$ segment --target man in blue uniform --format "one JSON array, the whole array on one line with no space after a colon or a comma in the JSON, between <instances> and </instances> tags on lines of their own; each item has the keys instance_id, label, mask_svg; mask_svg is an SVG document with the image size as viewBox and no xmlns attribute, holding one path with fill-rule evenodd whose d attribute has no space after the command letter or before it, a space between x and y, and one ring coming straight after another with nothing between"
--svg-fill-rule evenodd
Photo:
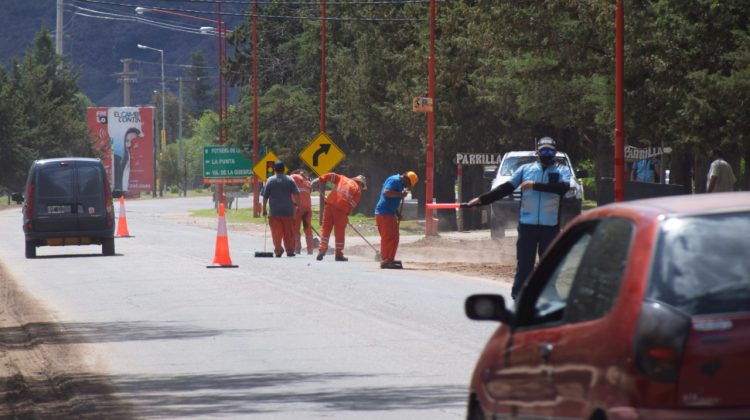
<instances>
[{"instance_id":1,"label":"man in blue uniform","mask_svg":"<svg viewBox=\"0 0 750 420\"><path fill-rule=\"evenodd\" d=\"M549 137L543 137L537 143L537 151L538 161L521 166L513 174L510 180L486 193L474 198L466 204L470 207L486 205L511 194L520 187L522 193L519 218L517 248L517 266L511 294L513 299L517 297L527 277L533 270L537 255L541 256L560 230L559 222L562 198L570 188L571 175L567 167L555 163L556 149L555 141Z\"/></svg>"}]
</instances>

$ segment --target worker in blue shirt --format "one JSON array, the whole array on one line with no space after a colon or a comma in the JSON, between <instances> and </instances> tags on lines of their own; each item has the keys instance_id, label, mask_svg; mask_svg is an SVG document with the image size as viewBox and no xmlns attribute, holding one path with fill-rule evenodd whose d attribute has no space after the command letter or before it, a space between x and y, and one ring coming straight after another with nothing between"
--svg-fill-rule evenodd
<instances>
[{"instance_id":1,"label":"worker in blue shirt","mask_svg":"<svg viewBox=\"0 0 750 420\"><path fill-rule=\"evenodd\" d=\"M467 203L468 207L486 205L511 194L520 187L522 193L519 216L517 247L517 268L510 296L515 300L520 292L526 279L534 267L537 255L541 257L548 246L560 231L559 222L562 198L570 188L571 174L567 167L556 163L556 143L551 137L543 137L537 143L537 151L538 161L523 165L514 172L510 180L486 193L474 198Z\"/></svg>"}]
</instances>

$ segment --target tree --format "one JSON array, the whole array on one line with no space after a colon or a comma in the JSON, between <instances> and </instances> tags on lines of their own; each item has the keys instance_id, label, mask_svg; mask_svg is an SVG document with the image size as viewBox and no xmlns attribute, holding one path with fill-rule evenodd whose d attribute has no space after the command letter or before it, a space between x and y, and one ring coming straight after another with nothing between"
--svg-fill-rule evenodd
<instances>
[{"instance_id":1,"label":"tree","mask_svg":"<svg viewBox=\"0 0 750 420\"><path fill-rule=\"evenodd\" d=\"M85 118L88 102L78 89L78 77L55 51L49 31L42 28L35 38L33 48L27 51L23 61L12 60L12 72L8 75L3 71L0 75L0 94L3 100L0 119L5 119L8 125L4 124L7 136L0 136L0 153L4 154L0 171L3 186L17 190L23 185L28 167L36 159L66 156L94 157L95 153Z\"/></svg>"},{"instance_id":2,"label":"tree","mask_svg":"<svg viewBox=\"0 0 750 420\"><path fill-rule=\"evenodd\" d=\"M185 75L189 86L187 90L188 94L186 103L187 113L193 118L199 118L205 111L215 109L217 102L217 92L211 86L209 82L211 78L208 73L208 65L201 51L194 51L192 54L192 65L185 70Z\"/></svg>"}]
</instances>

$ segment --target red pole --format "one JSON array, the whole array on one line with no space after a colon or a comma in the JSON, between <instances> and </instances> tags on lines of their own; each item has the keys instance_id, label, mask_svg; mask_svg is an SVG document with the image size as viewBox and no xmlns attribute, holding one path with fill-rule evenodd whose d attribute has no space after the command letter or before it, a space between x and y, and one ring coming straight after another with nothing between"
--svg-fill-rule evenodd
<instances>
[{"instance_id":1,"label":"red pole","mask_svg":"<svg viewBox=\"0 0 750 420\"><path fill-rule=\"evenodd\" d=\"M325 126L326 86L326 0L321 0L321 14L322 18L321 39L321 78L320 121L320 132L325 132Z\"/></svg>"},{"instance_id":2,"label":"red pole","mask_svg":"<svg viewBox=\"0 0 750 420\"><path fill-rule=\"evenodd\" d=\"M436 106L435 95L435 28L436 6L435 0L430 0L430 38L428 68L428 96L433 102L433 110L427 113L428 125L427 123L426 165L425 184L426 182L425 199L425 204L432 203L433 199L433 179L434 157L434 107ZM426 235L433 235L437 234L437 226L434 226L432 218L432 209L425 206Z\"/></svg>"},{"instance_id":3,"label":"red pole","mask_svg":"<svg viewBox=\"0 0 750 420\"><path fill-rule=\"evenodd\" d=\"M223 88L222 75L221 68L223 56L222 24L221 19L221 0L217 1L217 30L218 52L218 96L219 103L218 108L218 141L220 145L223 144L222 122L223 118L223 98L222 94ZM219 203L224 203L223 192L223 182L218 182L218 189L217 198Z\"/></svg>"},{"instance_id":4,"label":"red pole","mask_svg":"<svg viewBox=\"0 0 750 420\"><path fill-rule=\"evenodd\" d=\"M257 88L257 42L256 11L257 1L253 0L252 7L252 45L253 53L252 76L253 104L253 166L255 166L259 160L258 151L258 111ZM254 217L259 217L261 211L259 199L259 184L257 176L253 176L253 195L254 199L253 206L253 213Z\"/></svg>"},{"instance_id":5,"label":"red pole","mask_svg":"<svg viewBox=\"0 0 750 420\"><path fill-rule=\"evenodd\" d=\"M228 88L229 84L225 79L224 84L224 96L223 94L224 102L223 108L224 114L224 118L222 119L226 122L228 119ZM223 46L224 60L226 61L228 58L228 44L226 38L227 31L227 27L226 22L220 22L223 23ZM224 141L227 142L228 140L228 127L225 123L224 128Z\"/></svg>"},{"instance_id":6,"label":"red pole","mask_svg":"<svg viewBox=\"0 0 750 420\"><path fill-rule=\"evenodd\" d=\"M624 158L624 129L623 120L624 72L624 23L623 0L616 0L616 20L615 73L615 123L614 176L615 180L614 191L615 195L614 199L616 203L624 200L624 181L625 177Z\"/></svg>"}]
</instances>

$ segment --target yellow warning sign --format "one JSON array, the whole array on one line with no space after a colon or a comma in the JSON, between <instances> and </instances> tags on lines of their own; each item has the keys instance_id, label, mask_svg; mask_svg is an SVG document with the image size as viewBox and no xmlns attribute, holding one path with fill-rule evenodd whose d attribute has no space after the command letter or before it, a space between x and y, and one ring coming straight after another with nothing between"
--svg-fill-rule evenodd
<instances>
[{"instance_id":1,"label":"yellow warning sign","mask_svg":"<svg viewBox=\"0 0 750 420\"><path fill-rule=\"evenodd\" d=\"M273 167L274 163L279 159L273 152L269 150L267 154L257 163L253 169L254 174L265 183L268 177L269 177L275 174ZM286 173L286 167L285 170Z\"/></svg>"},{"instance_id":2,"label":"yellow warning sign","mask_svg":"<svg viewBox=\"0 0 750 420\"><path fill-rule=\"evenodd\" d=\"M321 132L298 156L319 176L329 172L338 165L345 155L325 133Z\"/></svg>"}]
</instances>

